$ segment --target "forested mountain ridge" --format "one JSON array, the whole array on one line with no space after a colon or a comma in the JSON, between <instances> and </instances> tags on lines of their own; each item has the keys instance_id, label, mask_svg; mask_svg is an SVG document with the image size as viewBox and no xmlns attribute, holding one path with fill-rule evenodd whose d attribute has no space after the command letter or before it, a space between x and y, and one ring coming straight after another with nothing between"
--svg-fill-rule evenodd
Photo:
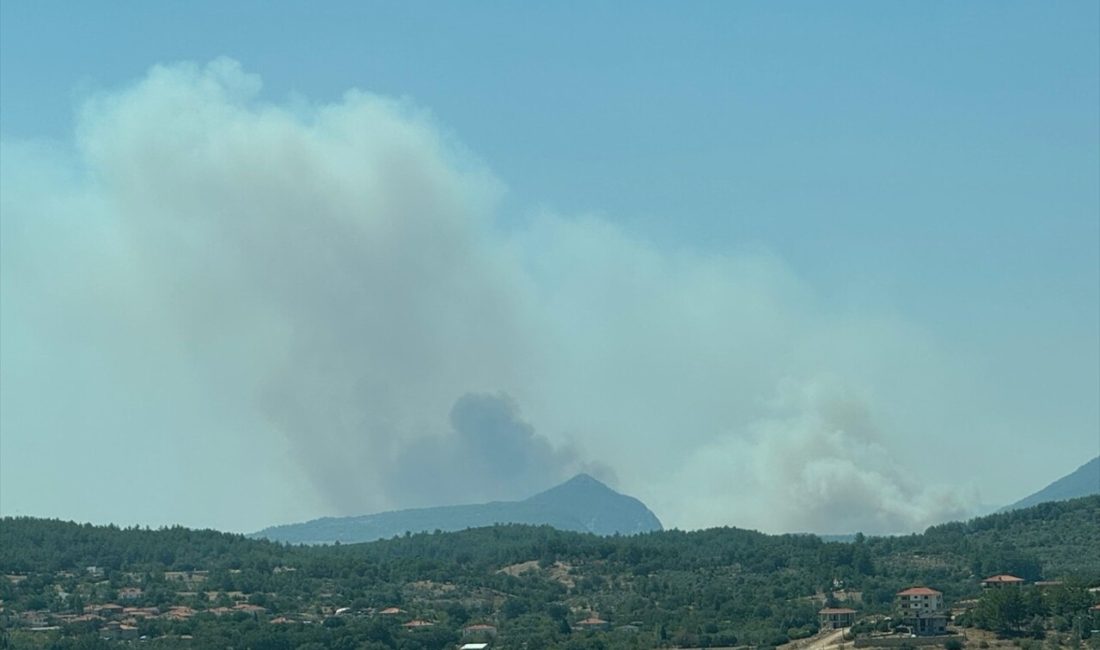
<instances>
[{"instance_id":1,"label":"forested mountain ridge","mask_svg":"<svg viewBox=\"0 0 1100 650\"><path fill-rule=\"evenodd\" d=\"M132 626L164 647L199 647L357 647L368 641L373 649L438 650L457 641L469 623L492 624L503 646L598 648L755 644L768 645L814 633L822 601L856 596L861 613L889 612L897 590L918 583L942 590L950 603L976 596L982 576L1009 572L1031 580L1061 578L1092 586L1100 583L1100 562L1094 541L1100 537L1100 497L1091 497L933 527L923 534L898 537L857 537L853 543L827 543L812 535L768 535L729 527L684 533L678 530L611 537L516 525L407 536L370 543L316 547L291 546L213 531L124 529L24 518L0 520L0 574L0 595L9 627L18 628L23 616L69 617L54 634L73 639L104 623L78 624L73 617L86 608L132 595L126 604L158 611ZM607 622L611 630L582 632L576 623L594 614ZM386 608L400 608L400 620L378 615ZM405 628L416 619L432 626Z\"/></svg>"},{"instance_id":2,"label":"forested mountain ridge","mask_svg":"<svg viewBox=\"0 0 1100 650\"><path fill-rule=\"evenodd\" d=\"M1043 502L1064 500L1100 494L1100 455L1067 475L1053 482L1044 488L1002 509L1002 512L1033 506Z\"/></svg>"},{"instance_id":3,"label":"forested mountain ridge","mask_svg":"<svg viewBox=\"0 0 1100 650\"><path fill-rule=\"evenodd\" d=\"M662 526L657 517L638 499L616 492L588 474L580 474L562 484L521 501L504 501L476 504L400 510L354 517L328 517L301 523L269 527L250 536L276 541L311 544L368 542L410 533L441 531L448 532L500 524L549 525L561 530L595 533L601 535L632 534L662 530Z\"/></svg>"}]
</instances>

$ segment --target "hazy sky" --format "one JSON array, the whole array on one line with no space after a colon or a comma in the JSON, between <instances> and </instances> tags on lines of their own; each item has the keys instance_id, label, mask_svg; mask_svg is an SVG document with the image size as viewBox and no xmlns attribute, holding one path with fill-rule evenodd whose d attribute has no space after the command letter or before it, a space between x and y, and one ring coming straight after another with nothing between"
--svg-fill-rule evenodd
<instances>
[{"instance_id":1,"label":"hazy sky","mask_svg":"<svg viewBox=\"0 0 1100 650\"><path fill-rule=\"evenodd\" d=\"M525 496L584 470L645 501L669 527L734 525L770 531L900 532L1014 501L1100 454L1100 5L1094 2L638 3L298 3L237 2L81 3L12 1L0 8L0 514L248 531L316 516Z\"/></svg>"}]
</instances>

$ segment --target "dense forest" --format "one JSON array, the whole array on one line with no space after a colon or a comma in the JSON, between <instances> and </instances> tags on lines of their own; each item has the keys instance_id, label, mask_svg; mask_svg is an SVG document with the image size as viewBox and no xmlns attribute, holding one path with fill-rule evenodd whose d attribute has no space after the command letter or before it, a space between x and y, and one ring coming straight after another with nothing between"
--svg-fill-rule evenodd
<instances>
[{"instance_id":1,"label":"dense forest","mask_svg":"<svg viewBox=\"0 0 1100 650\"><path fill-rule=\"evenodd\" d=\"M825 542L813 535L769 535L732 528L605 537L539 527L504 525L451 533L415 534L370 543L313 547L284 545L209 530L120 528L26 518L0 519L0 621L3 625L2 647L93 648L135 638L148 647L347 648L434 650L470 640L492 640L495 647L593 649L754 645L771 646L816 633L820 607L841 604L857 609L863 618L891 612L897 590L913 585L934 586L950 604L978 599L982 577L1006 572L1030 581L1061 580L1074 591L1046 598L1068 603L1061 625L1087 635L1094 621L1082 619L1095 599L1085 588L1100 585L1100 497L1090 497L932 527L922 534L892 537L857 537L851 543ZM976 624L1002 624L993 605L981 602L967 617ZM1042 598L1031 603L1034 616L1054 613ZM1004 633L1029 631L1019 622Z\"/></svg>"}]
</instances>

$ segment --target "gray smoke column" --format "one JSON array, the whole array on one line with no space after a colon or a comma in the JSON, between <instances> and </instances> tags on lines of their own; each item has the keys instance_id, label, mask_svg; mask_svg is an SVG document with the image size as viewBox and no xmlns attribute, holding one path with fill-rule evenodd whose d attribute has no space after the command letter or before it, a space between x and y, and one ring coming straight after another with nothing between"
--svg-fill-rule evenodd
<instances>
[{"instance_id":1,"label":"gray smoke column","mask_svg":"<svg viewBox=\"0 0 1100 650\"><path fill-rule=\"evenodd\" d=\"M581 470L617 479L617 487L646 501L671 526L731 524L774 530L906 531L960 509L931 482L902 479L918 433L938 430L933 409L911 407L912 396L948 404L957 372L938 346L907 322L826 308L810 286L773 253L756 247L713 255L661 247L594 215L526 214L507 230L496 221L504 185L414 104L354 91L329 104L261 102L259 79L227 59L204 65L157 66L130 88L100 94L83 105L72 151L3 143L3 436L65 441L52 448L79 456L122 449L132 472L183 485L174 499L201 504L246 483L268 519L232 524L248 529L312 514L359 514L399 507L525 497ZM34 489L35 476L6 467L7 491ZM116 489L109 474L93 473L96 489ZM194 476L214 477L209 492Z\"/></svg>"},{"instance_id":2,"label":"gray smoke column","mask_svg":"<svg viewBox=\"0 0 1100 650\"><path fill-rule=\"evenodd\" d=\"M514 499L516 494L533 494L583 471L613 482L614 476L610 469L602 464L582 461L575 449L568 446L555 446L535 432L531 424L523 420L514 401L505 394L466 394L457 400L450 412L451 429L448 435L430 440L421 440L406 447L398 457L394 467L399 470L388 474L387 492L403 495L405 503L434 504L445 502L463 503Z\"/></svg>"}]
</instances>

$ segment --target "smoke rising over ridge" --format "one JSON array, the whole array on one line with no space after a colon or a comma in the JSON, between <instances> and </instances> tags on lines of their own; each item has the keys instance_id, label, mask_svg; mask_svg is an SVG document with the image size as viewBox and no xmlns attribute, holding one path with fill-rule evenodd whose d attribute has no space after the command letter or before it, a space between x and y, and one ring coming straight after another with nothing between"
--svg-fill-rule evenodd
<instances>
[{"instance_id":1,"label":"smoke rising over ridge","mask_svg":"<svg viewBox=\"0 0 1100 650\"><path fill-rule=\"evenodd\" d=\"M3 161L3 364L5 431L34 430L37 436L89 436L75 448L94 445L83 423L105 415L129 442L120 453L137 459L170 452L180 436L206 457L225 453L239 463L238 476L310 486L313 494L283 514L296 519L314 502L333 515L526 496L582 470L591 472L646 501L668 525L686 527L727 524L770 530L895 532L965 513L973 500L906 477L904 458L918 448L908 442L931 422L916 403L952 390L958 369L920 329L890 315L832 311L782 259L758 247L718 255L662 248L598 216L536 212L507 229L496 214L505 185L412 104L354 91L332 104L282 106L259 101L260 81L229 60L156 68L132 87L94 97L81 111L72 154L5 141ZM49 348L67 357L59 380L39 356ZM250 461L286 452L286 467Z\"/></svg>"}]
</instances>

